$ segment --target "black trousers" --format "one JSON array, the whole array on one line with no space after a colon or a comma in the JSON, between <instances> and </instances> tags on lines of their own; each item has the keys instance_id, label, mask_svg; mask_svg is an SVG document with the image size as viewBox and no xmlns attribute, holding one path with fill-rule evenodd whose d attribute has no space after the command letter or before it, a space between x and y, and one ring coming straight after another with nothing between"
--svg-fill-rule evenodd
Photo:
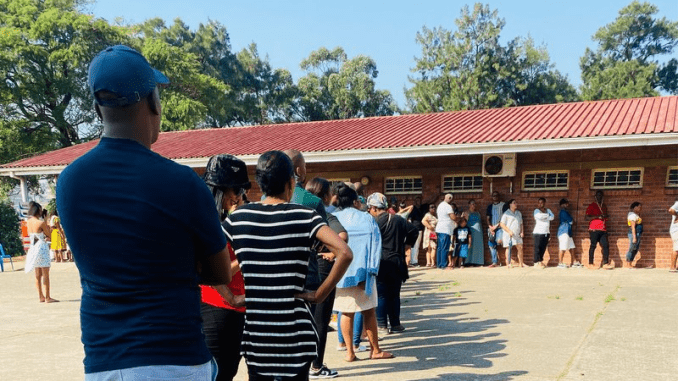
<instances>
[{"instance_id":1,"label":"black trousers","mask_svg":"<svg viewBox=\"0 0 678 381\"><path fill-rule=\"evenodd\" d=\"M546 250L550 236L550 234L533 234L534 244L534 261L535 263L543 261L544 254Z\"/></svg>"},{"instance_id":2,"label":"black trousers","mask_svg":"<svg viewBox=\"0 0 678 381\"><path fill-rule=\"evenodd\" d=\"M315 309L312 309L314 320L316 324L319 339L318 348L318 357L313 361L312 365L314 369L318 369L322 367L323 364L327 340L328 326L331 318L336 290L334 288L323 302L315 305ZM321 284L326 279L332 269L333 263L322 258L318 258L318 271Z\"/></svg>"},{"instance_id":3,"label":"black trousers","mask_svg":"<svg viewBox=\"0 0 678 381\"><path fill-rule=\"evenodd\" d=\"M239 363L241 359L240 350L245 318L245 314L228 309L216 307L205 303L201 303L201 313L206 344L209 350L215 359L219 369L216 381L231 381L237 374Z\"/></svg>"},{"instance_id":4,"label":"black trousers","mask_svg":"<svg viewBox=\"0 0 678 381\"><path fill-rule=\"evenodd\" d=\"M608 236L606 231L596 230L589 231L590 237L589 260L589 264L593 264L594 255L597 244L599 243L602 249L603 255L603 264L609 264L609 249Z\"/></svg>"}]
</instances>

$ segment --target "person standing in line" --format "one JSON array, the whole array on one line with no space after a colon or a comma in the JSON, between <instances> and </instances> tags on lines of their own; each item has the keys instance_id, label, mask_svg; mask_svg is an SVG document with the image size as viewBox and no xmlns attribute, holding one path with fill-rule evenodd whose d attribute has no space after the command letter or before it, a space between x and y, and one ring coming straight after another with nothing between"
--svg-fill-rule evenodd
<instances>
[{"instance_id":1,"label":"person standing in line","mask_svg":"<svg viewBox=\"0 0 678 381\"><path fill-rule=\"evenodd\" d=\"M319 198L304 189L304 185L306 181L306 163L303 154L297 150L290 149L283 152L290 158L294 166L294 176L296 184L290 202L294 204L302 205L313 209L320 215L324 223L327 224L327 217L324 204ZM309 269L305 286L307 290L316 290L320 283L320 279L318 267L317 255L312 255L309 262ZM315 304L311 306L311 310L315 311Z\"/></svg>"},{"instance_id":2,"label":"person standing in line","mask_svg":"<svg viewBox=\"0 0 678 381\"><path fill-rule=\"evenodd\" d=\"M435 227L435 231L437 238L436 264L439 269L448 269L448 254L451 244L451 237L453 229L453 223L456 221L457 217L451 205L453 197L452 194L446 194L443 201L438 206L436 211L438 222Z\"/></svg>"},{"instance_id":3,"label":"person standing in line","mask_svg":"<svg viewBox=\"0 0 678 381\"><path fill-rule=\"evenodd\" d=\"M435 231L437 223L436 208L436 204L429 204L429 210L421 220L422 224L425 228L423 236L423 248L426 249L426 268L432 268L436 267L436 257L437 239L437 235Z\"/></svg>"},{"instance_id":4,"label":"person standing in line","mask_svg":"<svg viewBox=\"0 0 678 381\"><path fill-rule=\"evenodd\" d=\"M394 357L391 353L383 351L379 348L376 309L378 304L377 285L377 275L380 271L382 242L380 230L375 219L368 214L357 210L355 206L358 196L354 189L344 185L338 185L337 192L339 209L335 214L350 236L348 244L354 254L354 259L346 272L337 285L334 308L342 314L340 326L345 343L353 343L354 316L358 312L362 312L366 334L371 346L370 353L370 359L385 359ZM358 360L353 345L346 345L347 354L344 361L351 362Z\"/></svg>"},{"instance_id":5,"label":"person standing in line","mask_svg":"<svg viewBox=\"0 0 678 381\"><path fill-rule=\"evenodd\" d=\"M51 263L49 249L49 245L46 241L46 237L50 235L50 229L45 222L39 218L42 214L42 208L39 203L33 202L29 209L28 214L30 217L27 222L27 229L30 239L30 247L27 253L26 259L26 263L24 271L27 273L35 269L36 285L39 295L39 302L46 303L58 302L58 300L51 298L51 286L49 274ZM45 290L43 294L42 286L44 285Z\"/></svg>"},{"instance_id":6,"label":"person standing in line","mask_svg":"<svg viewBox=\"0 0 678 381\"><path fill-rule=\"evenodd\" d=\"M574 220L568 211L569 203L567 199L564 198L560 200L559 224L558 233L557 231L559 246L559 261L558 268L567 268L567 266L564 262L564 256L566 252L569 252L571 259L571 267L582 267L581 262L576 260L574 251L575 245L573 239L572 225L574 224Z\"/></svg>"},{"instance_id":7,"label":"person standing in line","mask_svg":"<svg viewBox=\"0 0 678 381\"><path fill-rule=\"evenodd\" d=\"M477 209L477 205L475 200L472 199L468 201L469 210L466 213L467 224L471 232L471 241L469 244L469 254L467 259L465 262L466 265L471 265L484 266L484 260L483 233L482 229L481 216Z\"/></svg>"},{"instance_id":8,"label":"person standing in line","mask_svg":"<svg viewBox=\"0 0 678 381\"><path fill-rule=\"evenodd\" d=\"M381 234L381 257L377 282L378 303L377 310L377 321L380 332L387 333L401 332L405 330L400 321L400 292L402 284L409 278L405 254L406 247L412 245L416 239L418 230L404 219L390 214L386 210L386 198L383 194L376 192L367 198L368 212L376 221ZM387 328L390 322L390 330Z\"/></svg>"},{"instance_id":9,"label":"person standing in line","mask_svg":"<svg viewBox=\"0 0 678 381\"><path fill-rule=\"evenodd\" d=\"M589 221L589 234L590 238L589 257L588 269L593 269L597 268L594 264L594 255L597 244L600 243L603 258L601 264L604 269L614 269L614 264L609 261L609 249L608 236L606 226L608 216L607 207L603 202L604 195L602 189L595 192L595 201L588 206L586 212L586 216Z\"/></svg>"},{"instance_id":10,"label":"person standing in line","mask_svg":"<svg viewBox=\"0 0 678 381\"><path fill-rule=\"evenodd\" d=\"M205 341L218 366L218 373L216 381L230 381L236 376L241 358L240 350L245 320L244 282L240 267L232 247L228 244L229 255L231 262L231 274L232 280L229 284L212 286L201 285L201 305L200 309L205 337ZM210 158L207 164L203 179L214 198L215 208L223 220L238 206L242 204L242 197L251 186L247 173L246 163L232 155L220 154Z\"/></svg>"},{"instance_id":11,"label":"person standing in line","mask_svg":"<svg viewBox=\"0 0 678 381\"><path fill-rule=\"evenodd\" d=\"M318 355L312 364L309 373L310 379L333 378L338 377L338 372L328 368L324 361L327 339L328 328L331 318L334 302L336 290L334 288L325 300L317 305L314 312L314 319L317 328L319 340ZM305 189L312 194L321 199L326 209L329 205L332 198L330 181L317 177L310 180L306 185ZM334 264L335 256L331 251L324 247L320 247L318 254L318 266L320 281L324 282L330 274ZM338 220L333 214L328 212L327 214L328 225L344 242L348 242L348 235L346 231Z\"/></svg>"},{"instance_id":12,"label":"person standing in line","mask_svg":"<svg viewBox=\"0 0 678 381\"><path fill-rule=\"evenodd\" d=\"M671 257L670 268L670 272L678 272L678 270L676 267L676 262L678 258L678 199L668 210L668 212L671 216L671 224L669 230L670 236L672 240L673 247L671 248L673 249Z\"/></svg>"},{"instance_id":13,"label":"person standing in line","mask_svg":"<svg viewBox=\"0 0 678 381\"><path fill-rule=\"evenodd\" d=\"M487 206L486 213L486 218L488 226L488 245L493 263L488 267L494 267L501 266L498 256L498 250L503 244L503 232L499 224L504 213L510 206L502 201L501 200L499 192L495 191L491 193L492 203Z\"/></svg>"},{"instance_id":14,"label":"person standing in line","mask_svg":"<svg viewBox=\"0 0 678 381\"><path fill-rule=\"evenodd\" d=\"M517 256L519 263L519 267L525 267L523 259L523 239L524 233L523 224L523 220L521 212L517 210L518 205L516 199L512 199L508 202L509 208L503 215L500 221L500 226L504 231L503 244L506 249L507 266L512 267L511 262L511 248L516 246Z\"/></svg>"},{"instance_id":15,"label":"person standing in line","mask_svg":"<svg viewBox=\"0 0 678 381\"><path fill-rule=\"evenodd\" d=\"M241 353L245 357L250 381L285 379L292 380L308 380L312 361L317 357L318 338L309 304L322 302L331 292L348 267L352 259L351 251L343 240L327 226L315 211L307 207L289 202L295 190L294 166L289 157L281 151L267 151L259 157L256 169L256 182L266 197L259 203L251 203L237 208L224 222L224 231L238 258L245 285L246 314ZM336 257L335 263L324 282L313 292L304 289L310 256L317 255L312 248L324 244Z\"/></svg>"},{"instance_id":16,"label":"person standing in line","mask_svg":"<svg viewBox=\"0 0 678 381\"><path fill-rule=\"evenodd\" d=\"M538 200L537 207L533 213L535 224L533 229L534 251L534 267L539 267L544 268L548 265L543 263L543 257L547 247L550 237L550 221L554 220L555 216L551 210L545 207L546 199L541 196Z\"/></svg>"},{"instance_id":17,"label":"person standing in line","mask_svg":"<svg viewBox=\"0 0 678 381\"><path fill-rule=\"evenodd\" d=\"M459 267L463 269L465 260L468 258L469 248L472 244L472 237L470 228L467 225L466 219L463 217L459 217L458 222L458 226L454 229L453 234L454 249L451 266L454 268L459 260Z\"/></svg>"},{"instance_id":18,"label":"person standing in line","mask_svg":"<svg viewBox=\"0 0 678 381\"><path fill-rule=\"evenodd\" d=\"M642 219L639 214L641 213L642 208L642 204L636 201L631 204L629 210L630 210L627 216L627 223L629 227L628 232L629 244L629 248L626 255L626 264L627 268L634 268L633 262L639 250L643 228Z\"/></svg>"},{"instance_id":19,"label":"person standing in line","mask_svg":"<svg viewBox=\"0 0 678 381\"><path fill-rule=\"evenodd\" d=\"M200 317L200 284L220 285L230 283L230 259L213 198L205 184L193 169L167 159L152 151L150 146L159 139L162 111L158 85L170 83L167 77L153 68L138 51L119 44L105 49L94 58L89 66L88 81L96 112L103 121L103 137L95 147L66 167L58 179L56 194L59 214L79 272L82 288L80 308L81 338L84 345L85 380L164 380L189 379L199 381L215 380L218 366L206 345Z\"/></svg>"},{"instance_id":20,"label":"person standing in line","mask_svg":"<svg viewBox=\"0 0 678 381\"><path fill-rule=\"evenodd\" d=\"M422 208L421 196L415 196L414 202L413 209L409 216L408 221L417 228L418 232L419 231L417 239L415 243L409 251L410 260L408 264L414 267L419 267L418 261L419 253L421 246L424 227L421 221L424 215Z\"/></svg>"}]
</instances>

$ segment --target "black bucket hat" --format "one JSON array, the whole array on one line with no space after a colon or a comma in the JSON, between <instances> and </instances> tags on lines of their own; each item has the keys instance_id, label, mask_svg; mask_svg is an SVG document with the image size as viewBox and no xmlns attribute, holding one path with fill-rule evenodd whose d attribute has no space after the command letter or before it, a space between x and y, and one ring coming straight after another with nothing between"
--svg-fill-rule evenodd
<instances>
[{"instance_id":1,"label":"black bucket hat","mask_svg":"<svg viewBox=\"0 0 678 381\"><path fill-rule=\"evenodd\" d=\"M241 160L232 155L226 154L220 154L209 158L203 178L206 184L220 188L247 189L251 189L251 184L247 172L246 164Z\"/></svg>"}]
</instances>

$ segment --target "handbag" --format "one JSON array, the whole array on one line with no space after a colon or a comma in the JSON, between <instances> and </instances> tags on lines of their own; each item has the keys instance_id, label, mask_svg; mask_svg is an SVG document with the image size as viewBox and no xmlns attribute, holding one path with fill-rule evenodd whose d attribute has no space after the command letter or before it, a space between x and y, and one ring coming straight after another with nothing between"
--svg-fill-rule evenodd
<instances>
[{"instance_id":1,"label":"handbag","mask_svg":"<svg viewBox=\"0 0 678 381\"><path fill-rule=\"evenodd\" d=\"M437 236L436 232L433 231L431 232L430 233L429 239L432 240L437 240Z\"/></svg>"}]
</instances>

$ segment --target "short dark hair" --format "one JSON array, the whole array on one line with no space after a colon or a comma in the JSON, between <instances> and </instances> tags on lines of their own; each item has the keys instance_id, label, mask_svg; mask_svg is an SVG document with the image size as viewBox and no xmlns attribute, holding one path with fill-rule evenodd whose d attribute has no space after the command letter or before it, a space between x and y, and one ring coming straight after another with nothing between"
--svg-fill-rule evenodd
<instances>
[{"instance_id":1,"label":"short dark hair","mask_svg":"<svg viewBox=\"0 0 678 381\"><path fill-rule=\"evenodd\" d=\"M41 215L42 209L41 205L39 203L35 202L33 202L30 206L28 213L29 216L38 217Z\"/></svg>"},{"instance_id":2,"label":"short dark hair","mask_svg":"<svg viewBox=\"0 0 678 381\"><path fill-rule=\"evenodd\" d=\"M542 197L539 197L538 200L539 201L543 200L545 204L546 202L546 198Z\"/></svg>"},{"instance_id":3,"label":"short dark hair","mask_svg":"<svg viewBox=\"0 0 678 381\"><path fill-rule=\"evenodd\" d=\"M274 150L263 153L258 160L256 170L256 181L263 193L270 196L276 196L281 194L285 191L285 187L294 176L294 167L290 158L282 151Z\"/></svg>"},{"instance_id":4,"label":"short dark hair","mask_svg":"<svg viewBox=\"0 0 678 381\"><path fill-rule=\"evenodd\" d=\"M559 205L569 204L569 202L566 198L562 198L559 203Z\"/></svg>"},{"instance_id":5,"label":"short dark hair","mask_svg":"<svg viewBox=\"0 0 678 381\"><path fill-rule=\"evenodd\" d=\"M634 202L630 205L630 210L632 210L636 207L642 205L640 202L636 201Z\"/></svg>"},{"instance_id":6,"label":"short dark hair","mask_svg":"<svg viewBox=\"0 0 678 381\"><path fill-rule=\"evenodd\" d=\"M330 195L330 182L324 178L316 177L309 181L306 185L305 189L316 196L322 199L328 195Z\"/></svg>"},{"instance_id":7,"label":"short dark hair","mask_svg":"<svg viewBox=\"0 0 678 381\"><path fill-rule=\"evenodd\" d=\"M353 204L358 198L357 192L354 189L343 183L342 183L337 186L337 190L338 206L341 208L345 208L353 206Z\"/></svg>"}]
</instances>

